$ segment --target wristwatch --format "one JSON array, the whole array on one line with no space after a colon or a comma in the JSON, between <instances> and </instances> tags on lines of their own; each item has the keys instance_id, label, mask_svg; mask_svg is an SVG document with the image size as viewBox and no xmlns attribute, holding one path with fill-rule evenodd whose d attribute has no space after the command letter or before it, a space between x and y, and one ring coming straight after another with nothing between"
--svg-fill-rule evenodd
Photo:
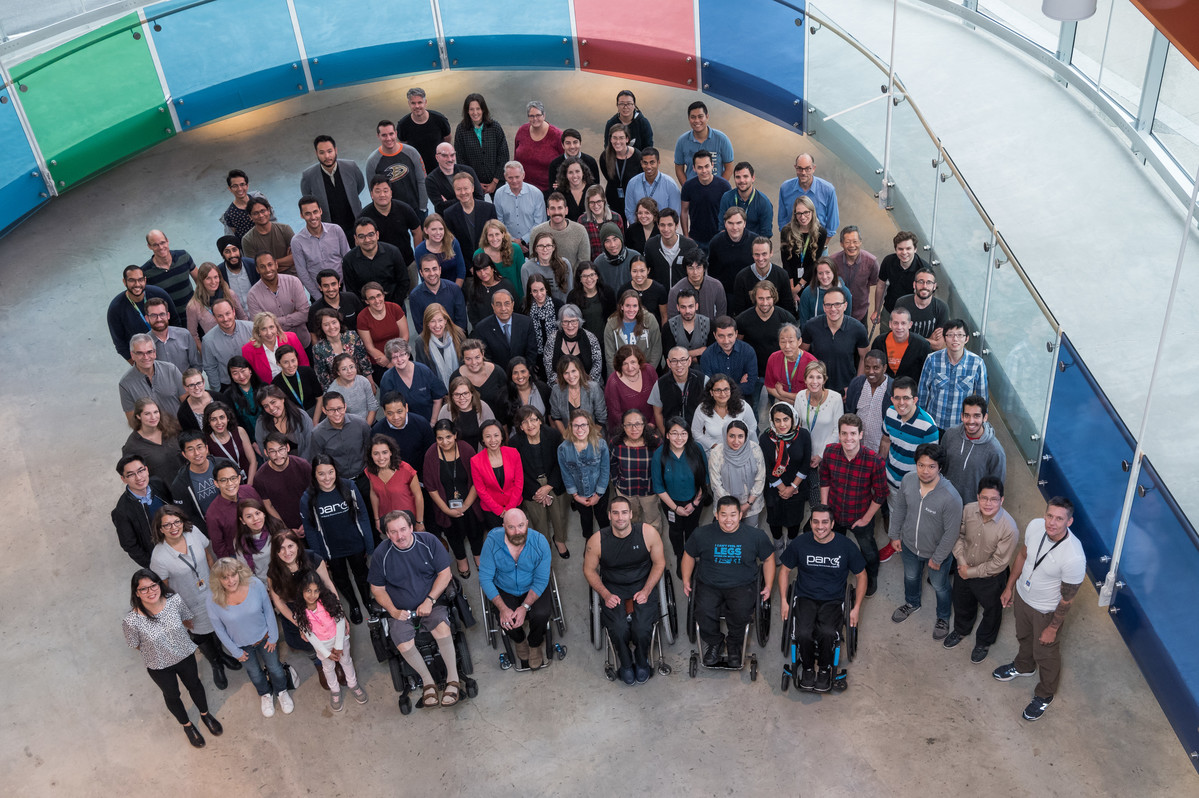
<instances>
[{"instance_id":1,"label":"wristwatch","mask_svg":"<svg viewBox=\"0 0 1199 798\"><path fill-rule=\"evenodd\" d=\"M525 612L531 611L531 606L527 603L523 603L522 601L521 607L525 609L527 611Z\"/></svg>"}]
</instances>

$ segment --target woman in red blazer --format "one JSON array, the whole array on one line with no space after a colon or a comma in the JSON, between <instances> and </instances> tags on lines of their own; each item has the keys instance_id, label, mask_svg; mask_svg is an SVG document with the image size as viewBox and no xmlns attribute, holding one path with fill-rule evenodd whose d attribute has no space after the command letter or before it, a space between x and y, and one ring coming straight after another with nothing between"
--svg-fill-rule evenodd
<instances>
[{"instance_id":1,"label":"woman in red blazer","mask_svg":"<svg viewBox=\"0 0 1199 798\"><path fill-rule=\"evenodd\" d=\"M482 423L481 432L483 448L471 458L471 474L484 516L486 530L501 526L503 513L522 504L523 466L517 449L503 445L506 441L502 425L493 418Z\"/></svg>"},{"instance_id":2,"label":"woman in red blazer","mask_svg":"<svg viewBox=\"0 0 1199 798\"><path fill-rule=\"evenodd\" d=\"M309 360L297 336L292 331L281 334L276 316L272 313L264 311L257 314L253 321L252 339L242 346L242 354L249 362L253 370L264 383L270 383L280 371L275 358L275 353L279 346L289 344L295 348L301 366L309 366Z\"/></svg>"}]
</instances>

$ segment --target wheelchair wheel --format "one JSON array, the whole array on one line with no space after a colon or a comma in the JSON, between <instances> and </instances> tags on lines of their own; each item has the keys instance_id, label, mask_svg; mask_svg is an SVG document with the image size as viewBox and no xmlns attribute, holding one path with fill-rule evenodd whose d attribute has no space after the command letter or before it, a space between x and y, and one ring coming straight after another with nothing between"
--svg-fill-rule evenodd
<instances>
[{"instance_id":1,"label":"wheelchair wheel","mask_svg":"<svg viewBox=\"0 0 1199 798\"><path fill-rule=\"evenodd\" d=\"M389 647L389 643L386 639L386 634L383 628L383 620L371 619L368 623L369 634L372 646L378 662L383 663L391 654Z\"/></svg>"},{"instance_id":2,"label":"wheelchair wheel","mask_svg":"<svg viewBox=\"0 0 1199 798\"><path fill-rule=\"evenodd\" d=\"M751 682L756 681L758 676L758 664L756 656L751 655L749 659L749 666Z\"/></svg>"},{"instance_id":3,"label":"wheelchair wheel","mask_svg":"<svg viewBox=\"0 0 1199 798\"><path fill-rule=\"evenodd\" d=\"M785 669L782 674L781 685L781 691L785 693L789 689L791 681L791 676Z\"/></svg>"},{"instance_id":4,"label":"wheelchair wheel","mask_svg":"<svg viewBox=\"0 0 1199 798\"><path fill-rule=\"evenodd\" d=\"M614 669L610 664L605 664L604 671L605 678L609 681L615 681L617 675Z\"/></svg>"},{"instance_id":5,"label":"wheelchair wheel","mask_svg":"<svg viewBox=\"0 0 1199 798\"><path fill-rule=\"evenodd\" d=\"M413 707L410 698L405 694L400 697L398 701L399 710L404 716L411 714Z\"/></svg>"},{"instance_id":6,"label":"wheelchair wheel","mask_svg":"<svg viewBox=\"0 0 1199 798\"><path fill-rule=\"evenodd\" d=\"M695 678L698 671L699 658L698 653L693 651L690 656L689 662L688 673L691 678Z\"/></svg>"},{"instance_id":7,"label":"wheelchair wheel","mask_svg":"<svg viewBox=\"0 0 1199 798\"><path fill-rule=\"evenodd\" d=\"M465 634L459 634L454 641L454 643L459 661L459 671L464 675L469 675L473 673L473 662L468 643Z\"/></svg>"},{"instance_id":8,"label":"wheelchair wheel","mask_svg":"<svg viewBox=\"0 0 1199 798\"><path fill-rule=\"evenodd\" d=\"M388 660L390 673L393 686L396 692L404 693L404 682L401 663L399 657L394 657Z\"/></svg>"},{"instance_id":9,"label":"wheelchair wheel","mask_svg":"<svg viewBox=\"0 0 1199 798\"><path fill-rule=\"evenodd\" d=\"M759 578L758 588L759 594L756 610L756 616L754 622L756 629L758 644L760 648L765 648L768 643L771 624L771 603L770 599L760 599L760 593L762 585Z\"/></svg>"},{"instance_id":10,"label":"wheelchair wheel","mask_svg":"<svg viewBox=\"0 0 1199 798\"><path fill-rule=\"evenodd\" d=\"M697 635L697 631L694 614L695 592L694 581L693 583L691 593L688 597L686 617L686 628L688 640L692 644L696 644Z\"/></svg>"},{"instance_id":11,"label":"wheelchair wheel","mask_svg":"<svg viewBox=\"0 0 1199 798\"><path fill-rule=\"evenodd\" d=\"M844 635L846 654L847 661L851 662L856 658L858 637L857 633L859 629L855 626L850 626L848 622L849 618L848 615L856 600L856 589L853 583L849 583L847 587L845 604L843 613Z\"/></svg>"},{"instance_id":12,"label":"wheelchair wheel","mask_svg":"<svg viewBox=\"0 0 1199 798\"><path fill-rule=\"evenodd\" d=\"M492 649L497 649L498 645L498 629L499 625L498 618L494 605L488 602L481 586L479 587L480 603L480 609L487 634L488 643Z\"/></svg>"},{"instance_id":13,"label":"wheelchair wheel","mask_svg":"<svg viewBox=\"0 0 1199 798\"><path fill-rule=\"evenodd\" d=\"M600 599L599 594L593 589L589 589L590 632L592 644L596 650L602 650L604 644L601 621Z\"/></svg>"},{"instance_id":14,"label":"wheelchair wheel","mask_svg":"<svg viewBox=\"0 0 1199 798\"><path fill-rule=\"evenodd\" d=\"M557 583L556 576L551 572L550 588L553 606L554 622L555 622L560 636L564 636L567 630L561 598Z\"/></svg>"},{"instance_id":15,"label":"wheelchair wheel","mask_svg":"<svg viewBox=\"0 0 1199 798\"><path fill-rule=\"evenodd\" d=\"M667 623L662 626L664 640L669 645L673 645L678 635L678 620L677 605L672 576L669 570L663 572L662 583L664 587L665 601L664 607L667 617Z\"/></svg>"},{"instance_id":16,"label":"wheelchair wheel","mask_svg":"<svg viewBox=\"0 0 1199 798\"><path fill-rule=\"evenodd\" d=\"M466 695L470 698L475 698L478 694L478 688L477 681L473 679L465 679L466 689Z\"/></svg>"}]
</instances>

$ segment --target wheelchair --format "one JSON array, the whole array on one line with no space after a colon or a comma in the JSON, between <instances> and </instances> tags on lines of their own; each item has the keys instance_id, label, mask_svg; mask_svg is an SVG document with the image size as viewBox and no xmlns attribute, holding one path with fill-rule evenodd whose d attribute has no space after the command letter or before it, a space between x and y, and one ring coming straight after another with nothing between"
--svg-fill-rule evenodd
<instances>
[{"instance_id":1,"label":"wheelchair","mask_svg":"<svg viewBox=\"0 0 1199 798\"><path fill-rule=\"evenodd\" d=\"M527 662L516 658L512 642L500 625L499 610L486 596L480 584L479 592L484 615L484 624L489 645L494 649L498 649L499 641L503 641L504 651L499 656L499 663L502 670L514 669L518 672L532 671ZM556 627L559 636L564 636L567 628L555 572L551 570L548 586L551 596L552 610L547 626L544 642L545 654L542 668L549 667L555 659L560 660L564 659L567 653L567 645L553 642L553 632Z\"/></svg>"},{"instance_id":2,"label":"wheelchair","mask_svg":"<svg viewBox=\"0 0 1199 798\"><path fill-rule=\"evenodd\" d=\"M663 642L672 646L678 633L678 615L672 576L669 569L665 569L656 589L658 595L659 615L654 624L648 658L658 673L665 676L672 672L672 667L665 661ZM619 655L607 630L602 624L600 595L589 586L590 627L591 641L596 650L606 649L604 675L610 681L616 681L619 665ZM655 650L658 657L652 657Z\"/></svg>"},{"instance_id":3,"label":"wheelchair","mask_svg":"<svg viewBox=\"0 0 1199 798\"><path fill-rule=\"evenodd\" d=\"M758 663L756 655L748 652L751 635L756 636L759 648L765 648L769 638L771 619L771 600L760 598L765 580L760 566L754 586L758 597L754 611L747 626L742 645L742 668L732 668L727 665L727 660L722 659L717 665L703 667L715 670L741 670L748 661L751 681L756 681L758 673ZM693 573L692 589L687 604L687 630L689 642L695 645L699 637L699 625L694 613L696 577ZM700 651L696 648L691 651L688 671L690 678L695 678L702 663ZM725 616L721 615L719 621L725 623Z\"/></svg>"},{"instance_id":4,"label":"wheelchair","mask_svg":"<svg viewBox=\"0 0 1199 798\"><path fill-rule=\"evenodd\" d=\"M373 600L367 629L378 661L387 661L394 689L399 693L398 704L401 714L409 715L414 706L409 695L412 691L420 692L423 688L422 680L407 663L391 640L388 628L393 619ZM437 601L438 605L446 606L451 635L455 649L455 658L461 684L460 699L477 697L478 692L477 681L469 677L473 672L473 664L464 629L473 626L475 622L470 606L455 576ZM427 629L420 623L421 619L414 615L413 620L416 630L414 641L439 690L444 690L447 679L447 671L431 629Z\"/></svg>"},{"instance_id":5,"label":"wheelchair","mask_svg":"<svg viewBox=\"0 0 1199 798\"><path fill-rule=\"evenodd\" d=\"M831 691L841 692L848 688L846 663L852 662L856 656L858 644L858 627L849 623L849 612L856 600L856 589L855 580L852 574L847 582L845 593L841 606L841 619L834 641L833 660L830 665L833 676ZM800 687L802 668L799 659L799 645L796 613L798 602L794 582L789 586L787 599L790 607L790 613L783 632L781 645L784 656L784 664L780 689L785 692L793 682L796 690L813 691Z\"/></svg>"}]
</instances>

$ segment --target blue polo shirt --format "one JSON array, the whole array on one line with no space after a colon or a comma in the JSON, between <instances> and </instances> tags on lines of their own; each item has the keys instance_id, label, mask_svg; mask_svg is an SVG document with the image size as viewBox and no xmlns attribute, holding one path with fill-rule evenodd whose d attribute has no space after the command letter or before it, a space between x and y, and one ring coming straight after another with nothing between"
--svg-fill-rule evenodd
<instances>
[{"instance_id":1,"label":"blue polo shirt","mask_svg":"<svg viewBox=\"0 0 1199 798\"><path fill-rule=\"evenodd\" d=\"M714 154L714 175L722 176L726 165L734 163L734 154L731 140L719 130L709 127L708 138L702 142L695 140L694 131L690 129L679 137L676 143L674 161L676 165L686 165L686 179L694 178L696 174L692 165L692 159L696 152L704 150Z\"/></svg>"}]
</instances>

